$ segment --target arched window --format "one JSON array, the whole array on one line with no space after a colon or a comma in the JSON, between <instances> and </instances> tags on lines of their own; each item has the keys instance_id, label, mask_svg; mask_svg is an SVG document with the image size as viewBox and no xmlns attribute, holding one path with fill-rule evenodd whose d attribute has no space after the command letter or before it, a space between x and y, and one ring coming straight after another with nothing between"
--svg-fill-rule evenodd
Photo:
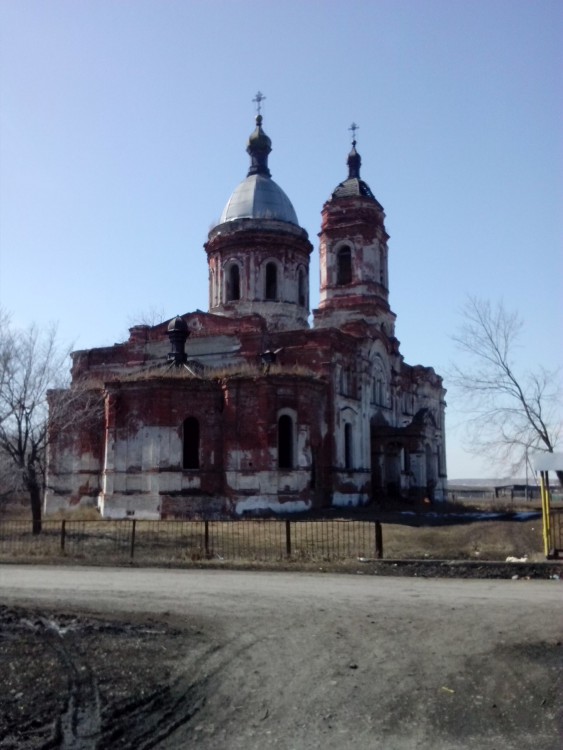
<instances>
[{"instance_id":1,"label":"arched window","mask_svg":"<svg viewBox=\"0 0 563 750\"><path fill-rule=\"evenodd\" d=\"M289 469L293 468L293 419L288 415L280 415L278 422L278 467L281 469Z\"/></svg>"},{"instance_id":2,"label":"arched window","mask_svg":"<svg viewBox=\"0 0 563 750\"><path fill-rule=\"evenodd\" d=\"M352 280L352 265L351 248L348 246L344 246L337 252L337 285L343 285L350 284Z\"/></svg>"},{"instance_id":3,"label":"arched window","mask_svg":"<svg viewBox=\"0 0 563 750\"><path fill-rule=\"evenodd\" d=\"M235 301L240 299L240 269L238 264L234 263L229 268L227 283L227 301Z\"/></svg>"},{"instance_id":4,"label":"arched window","mask_svg":"<svg viewBox=\"0 0 563 750\"><path fill-rule=\"evenodd\" d=\"M373 358L372 371L372 402L376 405L385 407L387 404L387 381L385 373L385 369L381 358L379 354L375 354Z\"/></svg>"},{"instance_id":5,"label":"arched window","mask_svg":"<svg viewBox=\"0 0 563 750\"><path fill-rule=\"evenodd\" d=\"M265 276L265 300L277 300L277 265L273 262L266 263Z\"/></svg>"},{"instance_id":6,"label":"arched window","mask_svg":"<svg viewBox=\"0 0 563 750\"><path fill-rule=\"evenodd\" d=\"M344 427L344 464L346 469L348 470L352 469L353 465L353 456L352 433L352 426L350 423L346 423Z\"/></svg>"},{"instance_id":7,"label":"arched window","mask_svg":"<svg viewBox=\"0 0 563 750\"><path fill-rule=\"evenodd\" d=\"M306 307L305 277L305 273L304 273L303 269L299 269L298 274L298 304L302 307Z\"/></svg>"},{"instance_id":8,"label":"arched window","mask_svg":"<svg viewBox=\"0 0 563 750\"><path fill-rule=\"evenodd\" d=\"M189 417L183 421L183 469L198 469L200 465L200 429L198 420L193 417Z\"/></svg>"}]
</instances>

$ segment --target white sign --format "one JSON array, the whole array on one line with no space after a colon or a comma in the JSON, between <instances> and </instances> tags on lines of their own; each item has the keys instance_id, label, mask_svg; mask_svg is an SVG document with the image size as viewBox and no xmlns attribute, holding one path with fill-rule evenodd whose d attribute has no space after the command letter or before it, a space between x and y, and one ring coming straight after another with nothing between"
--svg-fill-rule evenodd
<instances>
[{"instance_id":1,"label":"white sign","mask_svg":"<svg viewBox=\"0 0 563 750\"><path fill-rule=\"evenodd\" d=\"M532 458L533 464L536 471L563 471L563 453L559 452L558 453L538 452Z\"/></svg>"}]
</instances>

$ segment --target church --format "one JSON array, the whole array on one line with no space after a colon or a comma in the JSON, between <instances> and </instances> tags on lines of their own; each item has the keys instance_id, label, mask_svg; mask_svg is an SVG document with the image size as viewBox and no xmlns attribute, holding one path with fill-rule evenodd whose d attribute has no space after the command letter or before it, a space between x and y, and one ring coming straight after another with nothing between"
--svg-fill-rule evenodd
<instances>
[{"instance_id":1,"label":"church","mask_svg":"<svg viewBox=\"0 0 563 750\"><path fill-rule=\"evenodd\" d=\"M205 247L209 276L209 310L189 312L157 325L134 325L127 341L108 347L73 352L70 388L49 393L51 413L62 400L91 404L88 419L71 421L63 428L51 417L45 500L45 513L81 505L97 505L103 517L148 519L297 513L321 508L359 506L384 498L441 500L446 497L445 394L441 377L430 367L405 364L395 333L395 315L389 304L388 239L383 208L360 175L361 161L354 137L347 161L348 173L323 206L319 244L320 303L311 313L309 304L311 243L289 198L270 176L271 140L264 131L259 99L256 126L248 139L249 171L227 201L217 226L210 230Z\"/></svg>"}]
</instances>

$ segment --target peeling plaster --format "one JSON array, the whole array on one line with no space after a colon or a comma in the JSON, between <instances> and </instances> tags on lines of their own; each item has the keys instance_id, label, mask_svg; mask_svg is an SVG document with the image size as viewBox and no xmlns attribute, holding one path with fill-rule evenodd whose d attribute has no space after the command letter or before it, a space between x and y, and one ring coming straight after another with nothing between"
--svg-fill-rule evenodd
<instances>
[{"instance_id":1,"label":"peeling plaster","mask_svg":"<svg viewBox=\"0 0 563 750\"><path fill-rule=\"evenodd\" d=\"M280 515L292 514L306 511L312 508L311 502L307 502L302 500L290 501L281 503L268 497L255 496L240 500L236 503L235 510L236 514L240 516L246 513L261 512L259 513L270 512Z\"/></svg>"}]
</instances>

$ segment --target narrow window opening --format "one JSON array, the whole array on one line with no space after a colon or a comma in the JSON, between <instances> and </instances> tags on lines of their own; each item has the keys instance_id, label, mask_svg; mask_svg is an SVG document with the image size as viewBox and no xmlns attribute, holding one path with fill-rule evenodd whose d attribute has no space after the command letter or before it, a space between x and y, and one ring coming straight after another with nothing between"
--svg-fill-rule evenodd
<instances>
[{"instance_id":1,"label":"narrow window opening","mask_svg":"<svg viewBox=\"0 0 563 750\"><path fill-rule=\"evenodd\" d=\"M265 296L266 300L277 300L277 267L275 263L271 262L266 264L265 285Z\"/></svg>"},{"instance_id":2,"label":"narrow window opening","mask_svg":"<svg viewBox=\"0 0 563 750\"><path fill-rule=\"evenodd\" d=\"M378 379L376 383L376 403L379 405L383 405L383 384L381 379Z\"/></svg>"},{"instance_id":3,"label":"narrow window opening","mask_svg":"<svg viewBox=\"0 0 563 750\"><path fill-rule=\"evenodd\" d=\"M352 425L346 422L344 430L344 459L345 467L348 471L353 467L352 445Z\"/></svg>"},{"instance_id":4,"label":"narrow window opening","mask_svg":"<svg viewBox=\"0 0 563 750\"><path fill-rule=\"evenodd\" d=\"M291 417L287 415L281 415L278 421L278 467L281 469L291 469L293 466L293 421Z\"/></svg>"},{"instance_id":5,"label":"narrow window opening","mask_svg":"<svg viewBox=\"0 0 563 750\"><path fill-rule=\"evenodd\" d=\"M229 270L229 274L227 292L227 301L235 301L240 299L240 269L238 264L233 264Z\"/></svg>"},{"instance_id":6,"label":"narrow window opening","mask_svg":"<svg viewBox=\"0 0 563 750\"><path fill-rule=\"evenodd\" d=\"M200 451L200 432L199 423L197 419L193 417L188 417L183 424L183 469L198 469L200 465L199 455Z\"/></svg>"},{"instance_id":7,"label":"narrow window opening","mask_svg":"<svg viewBox=\"0 0 563 750\"><path fill-rule=\"evenodd\" d=\"M306 307L305 282L305 277L304 272L301 268L298 273L298 304L302 307Z\"/></svg>"},{"instance_id":8,"label":"narrow window opening","mask_svg":"<svg viewBox=\"0 0 563 750\"><path fill-rule=\"evenodd\" d=\"M215 306L215 273L213 269L210 269L209 280L209 297L211 306Z\"/></svg>"},{"instance_id":9,"label":"narrow window opening","mask_svg":"<svg viewBox=\"0 0 563 750\"><path fill-rule=\"evenodd\" d=\"M341 394L345 396L353 396L353 381L352 372L351 368L343 368L341 372L341 378L340 382L341 390Z\"/></svg>"},{"instance_id":10,"label":"narrow window opening","mask_svg":"<svg viewBox=\"0 0 563 750\"><path fill-rule=\"evenodd\" d=\"M352 280L352 266L351 249L349 246L345 246L338 251L337 260L337 285L343 285L350 284Z\"/></svg>"}]
</instances>

